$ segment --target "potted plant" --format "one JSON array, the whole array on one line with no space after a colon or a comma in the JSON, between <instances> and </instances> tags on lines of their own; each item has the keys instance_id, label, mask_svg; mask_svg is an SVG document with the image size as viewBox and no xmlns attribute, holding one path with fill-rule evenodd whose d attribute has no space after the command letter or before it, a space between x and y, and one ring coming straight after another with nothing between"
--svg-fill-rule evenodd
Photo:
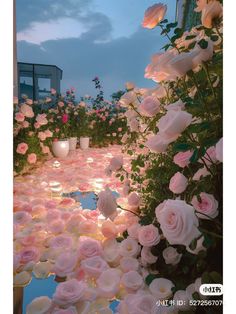
<instances>
[{"instance_id":1,"label":"potted plant","mask_svg":"<svg viewBox=\"0 0 236 314\"><path fill-rule=\"evenodd\" d=\"M69 122L68 124L69 116L69 115L65 113L63 113L61 117L61 125L58 132L57 131L58 137L54 138L53 141L52 145L52 149L54 156L60 158L64 158L68 155L69 151L69 141L67 136L68 134Z\"/></svg>"},{"instance_id":2,"label":"potted plant","mask_svg":"<svg viewBox=\"0 0 236 314\"><path fill-rule=\"evenodd\" d=\"M89 113L87 109L83 102L83 104L79 106L78 113L79 117L78 132L78 133L80 137L80 148L83 149L83 150L88 148L89 147L90 135L91 129L90 131L89 125L90 121L89 117Z\"/></svg>"}]
</instances>

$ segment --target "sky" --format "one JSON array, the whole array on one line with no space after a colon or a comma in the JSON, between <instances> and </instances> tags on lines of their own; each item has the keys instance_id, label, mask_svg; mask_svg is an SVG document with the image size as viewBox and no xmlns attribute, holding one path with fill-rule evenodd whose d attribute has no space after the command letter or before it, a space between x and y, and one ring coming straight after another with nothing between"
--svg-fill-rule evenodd
<instances>
[{"instance_id":1,"label":"sky","mask_svg":"<svg viewBox=\"0 0 236 314\"><path fill-rule=\"evenodd\" d=\"M107 100L112 93L124 89L125 82L130 81L139 87L154 87L156 83L144 78L145 67L150 63L151 55L159 51L166 41L160 34L159 27L152 30L143 29L141 25L145 10L157 2L149 0L16 0L17 34L17 59L21 62L39 63L56 65L63 70L63 78L61 82L61 92L74 86L77 96L91 95L95 97L96 93L92 80L96 75L100 78ZM176 0L161 0L168 7L166 17L171 21L175 20Z\"/></svg>"}]
</instances>

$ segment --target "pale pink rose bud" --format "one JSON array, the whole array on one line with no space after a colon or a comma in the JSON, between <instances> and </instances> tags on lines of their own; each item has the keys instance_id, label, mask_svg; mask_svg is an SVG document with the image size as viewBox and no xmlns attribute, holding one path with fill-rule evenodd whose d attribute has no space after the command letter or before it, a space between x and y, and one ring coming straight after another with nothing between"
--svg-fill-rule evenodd
<instances>
[{"instance_id":1,"label":"pale pink rose bud","mask_svg":"<svg viewBox=\"0 0 236 314\"><path fill-rule=\"evenodd\" d=\"M31 99L26 99L26 104L28 105L32 105L33 104L33 100Z\"/></svg>"},{"instance_id":2,"label":"pale pink rose bud","mask_svg":"<svg viewBox=\"0 0 236 314\"><path fill-rule=\"evenodd\" d=\"M133 132L137 132L139 129L139 121L135 118L131 118L128 122L129 128L130 126L130 131Z\"/></svg>"},{"instance_id":3,"label":"pale pink rose bud","mask_svg":"<svg viewBox=\"0 0 236 314\"><path fill-rule=\"evenodd\" d=\"M173 160L175 164L176 164L180 167L184 168L185 167L190 163L190 159L193 153L193 152L189 150L189 151L184 152L180 152L175 155Z\"/></svg>"},{"instance_id":4,"label":"pale pink rose bud","mask_svg":"<svg viewBox=\"0 0 236 314\"><path fill-rule=\"evenodd\" d=\"M160 236L158 228L151 224L149 225L141 226L138 233L138 239L140 244L147 247L151 247L154 246L160 242Z\"/></svg>"},{"instance_id":5,"label":"pale pink rose bud","mask_svg":"<svg viewBox=\"0 0 236 314\"><path fill-rule=\"evenodd\" d=\"M136 101L137 98L135 93L132 91L130 91L126 93L120 98L119 103L119 105L123 107L128 107L128 105L129 105Z\"/></svg>"},{"instance_id":6,"label":"pale pink rose bud","mask_svg":"<svg viewBox=\"0 0 236 314\"><path fill-rule=\"evenodd\" d=\"M145 247L142 248L141 255L141 260L143 265L146 266L149 264L152 264L156 262L158 258L158 257L153 255L151 252L151 251L150 247L143 246Z\"/></svg>"},{"instance_id":7,"label":"pale pink rose bud","mask_svg":"<svg viewBox=\"0 0 236 314\"><path fill-rule=\"evenodd\" d=\"M156 27L163 19L165 15L167 8L167 6L162 4L163 3L157 3L159 4L155 4L147 9L145 12L144 18L142 24L143 27L145 28L152 29Z\"/></svg>"},{"instance_id":8,"label":"pale pink rose bud","mask_svg":"<svg viewBox=\"0 0 236 314\"><path fill-rule=\"evenodd\" d=\"M205 168L207 167L202 167L204 168L200 168L194 175L192 179L195 181L199 181L200 179L209 175L210 175L210 172Z\"/></svg>"},{"instance_id":9,"label":"pale pink rose bud","mask_svg":"<svg viewBox=\"0 0 236 314\"><path fill-rule=\"evenodd\" d=\"M161 134L160 132L155 135L149 138L145 144L150 150L151 152L160 153L165 152L167 148L171 141L167 139L166 138L164 134Z\"/></svg>"},{"instance_id":10,"label":"pale pink rose bud","mask_svg":"<svg viewBox=\"0 0 236 314\"><path fill-rule=\"evenodd\" d=\"M126 273L121 277L121 282L124 287L126 288L127 292L131 293L140 289L144 284L142 276L136 271L130 271Z\"/></svg>"},{"instance_id":11,"label":"pale pink rose bud","mask_svg":"<svg viewBox=\"0 0 236 314\"><path fill-rule=\"evenodd\" d=\"M152 117L156 115L160 110L160 102L155 98L151 96L147 96L142 102L139 107L139 110L141 114L148 117Z\"/></svg>"},{"instance_id":12,"label":"pale pink rose bud","mask_svg":"<svg viewBox=\"0 0 236 314\"><path fill-rule=\"evenodd\" d=\"M116 215L117 211L117 207L116 200L114 196L109 188L105 189L107 190L101 192L98 194L98 198L97 207L102 214L106 217L108 218L108 217L112 218Z\"/></svg>"},{"instance_id":13,"label":"pale pink rose bud","mask_svg":"<svg viewBox=\"0 0 236 314\"><path fill-rule=\"evenodd\" d=\"M77 302L83 299L84 294L86 287L86 285L82 282L75 279L72 279L61 283L59 283L53 296L53 302L61 306L68 306Z\"/></svg>"},{"instance_id":14,"label":"pale pink rose bud","mask_svg":"<svg viewBox=\"0 0 236 314\"><path fill-rule=\"evenodd\" d=\"M204 6L202 10L202 15L201 17L202 25L207 28L212 28L213 24L213 20L216 18L218 18L222 17L223 13L223 9L222 4L218 1L215 0L211 1Z\"/></svg>"},{"instance_id":15,"label":"pale pink rose bud","mask_svg":"<svg viewBox=\"0 0 236 314\"><path fill-rule=\"evenodd\" d=\"M179 172L178 172L170 179L169 188L172 192L176 194L180 194L185 191L186 187L187 189L188 182L187 178L182 174Z\"/></svg>"},{"instance_id":16,"label":"pale pink rose bud","mask_svg":"<svg viewBox=\"0 0 236 314\"><path fill-rule=\"evenodd\" d=\"M164 107L169 111L170 110L179 111L184 109L185 107L185 106L181 99L180 99L174 103L170 104Z\"/></svg>"},{"instance_id":17,"label":"pale pink rose bud","mask_svg":"<svg viewBox=\"0 0 236 314\"><path fill-rule=\"evenodd\" d=\"M15 115L15 120L18 122L23 122L25 118L25 115L21 112L17 112Z\"/></svg>"},{"instance_id":18,"label":"pale pink rose bud","mask_svg":"<svg viewBox=\"0 0 236 314\"><path fill-rule=\"evenodd\" d=\"M197 213L197 216L202 219L206 219L215 218L218 214L218 202L214 197L212 194L210 194L202 192L199 196L200 196L200 202L197 197L198 196L194 196L191 202L191 203L196 210L201 213ZM209 216L210 218L206 217ZM201 214L202 212L202 216Z\"/></svg>"},{"instance_id":19,"label":"pale pink rose bud","mask_svg":"<svg viewBox=\"0 0 236 314\"><path fill-rule=\"evenodd\" d=\"M205 154L203 158L205 162L207 165L211 165L212 163L216 163L218 161L216 157L216 150L215 146L212 146L207 149ZM201 163L203 163L203 161L201 160L198 161Z\"/></svg>"},{"instance_id":20,"label":"pale pink rose bud","mask_svg":"<svg viewBox=\"0 0 236 314\"><path fill-rule=\"evenodd\" d=\"M135 192L133 192L129 194L128 199L128 203L129 207L133 209L137 209L140 205L140 199L139 195Z\"/></svg>"},{"instance_id":21,"label":"pale pink rose bud","mask_svg":"<svg viewBox=\"0 0 236 314\"><path fill-rule=\"evenodd\" d=\"M164 236L171 245L179 244L187 246L190 244L193 239L197 238L200 234L198 227L199 223L198 219L195 214L194 208L186 203L185 201L177 200L167 200L158 215L158 220L160 224L160 227L162 231Z\"/></svg>"},{"instance_id":22,"label":"pale pink rose bud","mask_svg":"<svg viewBox=\"0 0 236 314\"><path fill-rule=\"evenodd\" d=\"M163 278L157 278L153 280L149 286L149 289L152 294L153 295L159 300L164 300L169 298L172 294L172 289L174 286L173 282L170 281L170 280Z\"/></svg>"},{"instance_id":23,"label":"pale pink rose bud","mask_svg":"<svg viewBox=\"0 0 236 314\"><path fill-rule=\"evenodd\" d=\"M45 132L39 132L38 134L38 138L42 141L46 140L47 136L46 136Z\"/></svg>"},{"instance_id":24,"label":"pale pink rose bud","mask_svg":"<svg viewBox=\"0 0 236 314\"><path fill-rule=\"evenodd\" d=\"M36 163L37 159L37 155L34 153L32 153L28 155L27 160L29 164L33 164Z\"/></svg>"},{"instance_id":25,"label":"pale pink rose bud","mask_svg":"<svg viewBox=\"0 0 236 314\"><path fill-rule=\"evenodd\" d=\"M182 255L183 254L179 254L175 248L170 246L168 247L167 248L163 250L162 254L166 264L176 265L177 264L180 262Z\"/></svg>"},{"instance_id":26,"label":"pale pink rose bud","mask_svg":"<svg viewBox=\"0 0 236 314\"><path fill-rule=\"evenodd\" d=\"M171 137L179 136L191 123L192 119L192 115L184 111L179 111L169 110L166 115L161 118L158 123L158 125L159 131Z\"/></svg>"},{"instance_id":27,"label":"pale pink rose bud","mask_svg":"<svg viewBox=\"0 0 236 314\"><path fill-rule=\"evenodd\" d=\"M121 156L116 156L111 159L110 162L110 168L112 171L116 171L120 169L123 165L123 156L119 155Z\"/></svg>"},{"instance_id":28,"label":"pale pink rose bud","mask_svg":"<svg viewBox=\"0 0 236 314\"><path fill-rule=\"evenodd\" d=\"M23 143L18 144L16 152L19 154L25 155L25 154L28 149L28 145L27 144L22 142Z\"/></svg>"},{"instance_id":29,"label":"pale pink rose bud","mask_svg":"<svg viewBox=\"0 0 236 314\"><path fill-rule=\"evenodd\" d=\"M215 147L216 157L217 160L221 162L223 162L223 138L221 138L217 143Z\"/></svg>"}]
</instances>

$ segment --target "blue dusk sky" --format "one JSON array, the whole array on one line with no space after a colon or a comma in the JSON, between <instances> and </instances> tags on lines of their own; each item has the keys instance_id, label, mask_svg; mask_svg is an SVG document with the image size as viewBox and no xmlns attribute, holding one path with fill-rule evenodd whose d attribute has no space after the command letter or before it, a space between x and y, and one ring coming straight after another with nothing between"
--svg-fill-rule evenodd
<instances>
[{"instance_id":1,"label":"blue dusk sky","mask_svg":"<svg viewBox=\"0 0 236 314\"><path fill-rule=\"evenodd\" d=\"M144 78L144 71L153 53L158 52L166 42L165 38L161 37L159 28L151 30L144 29L141 25L145 10L157 2L149 0L16 0L17 28L17 55L18 61L25 62L51 64L56 65L63 70L63 78L60 86L62 92L71 87L75 87L77 96L82 96L86 94L95 96L96 92L92 80L96 75L100 78L106 98L119 89L124 89L125 82L132 81L139 87L154 87L155 83ZM168 7L166 17L171 21L175 20L176 0L162 0Z\"/></svg>"}]
</instances>

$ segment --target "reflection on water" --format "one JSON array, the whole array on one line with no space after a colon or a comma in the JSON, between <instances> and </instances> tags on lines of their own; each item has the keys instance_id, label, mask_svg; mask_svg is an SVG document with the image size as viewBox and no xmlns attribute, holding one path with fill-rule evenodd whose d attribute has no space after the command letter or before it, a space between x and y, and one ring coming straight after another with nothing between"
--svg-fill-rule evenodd
<instances>
[{"instance_id":1,"label":"reflection on water","mask_svg":"<svg viewBox=\"0 0 236 314\"><path fill-rule=\"evenodd\" d=\"M54 280L55 276L51 276L46 279L37 279L32 275L32 280L30 284L24 288L23 307L23 314L26 314L26 306L30 303L37 297L43 296L47 296L51 298L55 291L56 287L58 283ZM61 196L66 197L70 197L75 199L76 201L81 203L82 208L86 209L90 209L92 210L96 209L97 197L94 192L84 192L77 191L69 193L65 193ZM115 314L115 309L119 302L117 301L112 301L110 307ZM115 197L117 197L120 195L116 192L112 192Z\"/></svg>"}]
</instances>

